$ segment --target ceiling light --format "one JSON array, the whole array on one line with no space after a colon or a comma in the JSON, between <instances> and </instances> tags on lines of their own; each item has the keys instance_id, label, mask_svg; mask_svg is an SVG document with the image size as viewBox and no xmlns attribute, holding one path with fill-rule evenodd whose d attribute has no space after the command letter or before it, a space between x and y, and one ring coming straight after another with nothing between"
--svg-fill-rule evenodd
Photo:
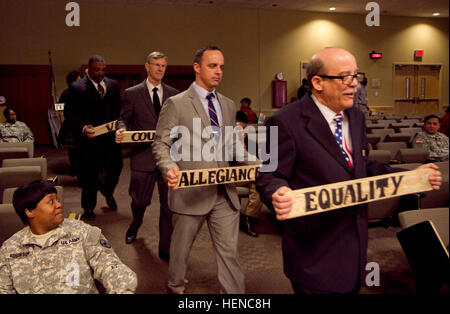
<instances>
[{"instance_id":1,"label":"ceiling light","mask_svg":"<svg viewBox=\"0 0 450 314\"><path fill-rule=\"evenodd\" d=\"M439 16L441 14L437 13L433 13L433 16Z\"/></svg>"},{"instance_id":2,"label":"ceiling light","mask_svg":"<svg viewBox=\"0 0 450 314\"><path fill-rule=\"evenodd\" d=\"M334 7L329 8L330 11L335 11L337 9Z\"/></svg>"}]
</instances>

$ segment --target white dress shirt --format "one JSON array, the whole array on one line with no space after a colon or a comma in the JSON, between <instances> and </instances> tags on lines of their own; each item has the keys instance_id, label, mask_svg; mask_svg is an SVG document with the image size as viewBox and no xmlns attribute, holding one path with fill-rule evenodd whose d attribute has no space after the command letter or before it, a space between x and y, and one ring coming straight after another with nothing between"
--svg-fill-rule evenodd
<instances>
[{"instance_id":1,"label":"white dress shirt","mask_svg":"<svg viewBox=\"0 0 450 314\"><path fill-rule=\"evenodd\" d=\"M334 135L337 127L337 123L334 119L337 113L332 110L328 107L323 104L312 94L311 97L318 108L327 122L334 137ZM345 149L352 163L353 163L352 154L352 143L349 128L349 122L347 117L342 110L340 113L343 116L342 127L344 149Z\"/></svg>"},{"instance_id":2,"label":"white dress shirt","mask_svg":"<svg viewBox=\"0 0 450 314\"><path fill-rule=\"evenodd\" d=\"M147 77L146 82L149 92L151 101L154 103L153 101L153 97L154 93L153 90L155 87L158 89L157 94L159 98L161 108L163 104L162 102L163 96L163 89L161 83L159 85L155 86L151 83L150 82Z\"/></svg>"},{"instance_id":3,"label":"white dress shirt","mask_svg":"<svg viewBox=\"0 0 450 314\"><path fill-rule=\"evenodd\" d=\"M194 82L194 88L198 95L205 111L208 118L210 117L209 114L208 99L206 98L208 94L212 93L214 94L214 98L212 99L216 112L216 113L220 127L221 126L223 125L222 114L220 103L219 103L215 89L211 92L209 92L205 89Z\"/></svg>"}]
</instances>

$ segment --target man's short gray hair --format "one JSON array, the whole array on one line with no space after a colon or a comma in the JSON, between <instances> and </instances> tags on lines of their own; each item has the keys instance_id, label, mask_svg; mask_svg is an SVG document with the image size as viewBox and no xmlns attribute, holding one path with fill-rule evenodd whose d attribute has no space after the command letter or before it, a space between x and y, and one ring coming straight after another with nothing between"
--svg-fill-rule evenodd
<instances>
[{"instance_id":1,"label":"man's short gray hair","mask_svg":"<svg viewBox=\"0 0 450 314\"><path fill-rule=\"evenodd\" d=\"M323 74L322 72L324 68L324 63L318 58L313 58L308 64L306 69L306 73L308 85L309 89L312 90L313 88L312 82L312 78L317 75L321 75Z\"/></svg>"},{"instance_id":2,"label":"man's short gray hair","mask_svg":"<svg viewBox=\"0 0 450 314\"><path fill-rule=\"evenodd\" d=\"M150 63L151 59L157 59L164 58L168 63L168 59L167 57L164 53L156 51L155 51L153 52L152 52L147 56L146 63Z\"/></svg>"}]
</instances>

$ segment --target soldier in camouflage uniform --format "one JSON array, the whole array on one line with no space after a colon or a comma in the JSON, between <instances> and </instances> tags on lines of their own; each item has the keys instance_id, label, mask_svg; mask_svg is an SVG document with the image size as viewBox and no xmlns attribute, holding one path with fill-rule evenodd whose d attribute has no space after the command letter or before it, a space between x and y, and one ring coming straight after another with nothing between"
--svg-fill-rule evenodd
<instances>
[{"instance_id":1,"label":"soldier in camouflage uniform","mask_svg":"<svg viewBox=\"0 0 450 314\"><path fill-rule=\"evenodd\" d=\"M91 226L79 220L64 219L62 207L56 196L56 190L53 185L45 181L34 181L16 190L14 194L13 203L15 209L22 221L29 225L4 242L0 250L0 293L22 293L26 294L57 293L98 293L93 279L99 280L105 288L107 293L134 293L137 285L137 276L132 270L122 263L99 228Z\"/></svg>"},{"instance_id":2,"label":"soldier in camouflage uniform","mask_svg":"<svg viewBox=\"0 0 450 314\"><path fill-rule=\"evenodd\" d=\"M33 134L29 128L26 124L22 122L17 120L17 115L14 110L8 107L4 111L4 115L6 119L6 122L0 124L0 142L25 142L34 141Z\"/></svg>"},{"instance_id":3,"label":"soldier in camouflage uniform","mask_svg":"<svg viewBox=\"0 0 450 314\"><path fill-rule=\"evenodd\" d=\"M440 118L435 115L430 115L424 118L424 131L418 133L413 141L413 147L425 147L428 151L428 161L445 161L449 159L449 138L445 135L439 132L438 131L440 127Z\"/></svg>"}]
</instances>

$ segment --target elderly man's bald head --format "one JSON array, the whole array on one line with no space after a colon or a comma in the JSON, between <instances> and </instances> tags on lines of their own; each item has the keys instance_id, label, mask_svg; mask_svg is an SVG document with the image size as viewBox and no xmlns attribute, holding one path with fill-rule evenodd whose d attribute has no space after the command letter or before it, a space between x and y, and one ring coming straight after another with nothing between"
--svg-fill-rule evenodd
<instances>
[{"instance_id":1,"label":"elderly man's bald head","mask_svg":"<svg viewBox=\"0 0 450 314\"><path fill-rule=\"evenodd\" d=\"M329 47L321 50L314 54L308 65L307 72L307 77L310 89L313 95L322 103L337 112L349 108L353 105L353 95L356 89L358 82L354 78L346 85L342 77L357 74L357 65L355 57L351 53L346 50L341 48Z\"/></svg>"}]
</instances>

